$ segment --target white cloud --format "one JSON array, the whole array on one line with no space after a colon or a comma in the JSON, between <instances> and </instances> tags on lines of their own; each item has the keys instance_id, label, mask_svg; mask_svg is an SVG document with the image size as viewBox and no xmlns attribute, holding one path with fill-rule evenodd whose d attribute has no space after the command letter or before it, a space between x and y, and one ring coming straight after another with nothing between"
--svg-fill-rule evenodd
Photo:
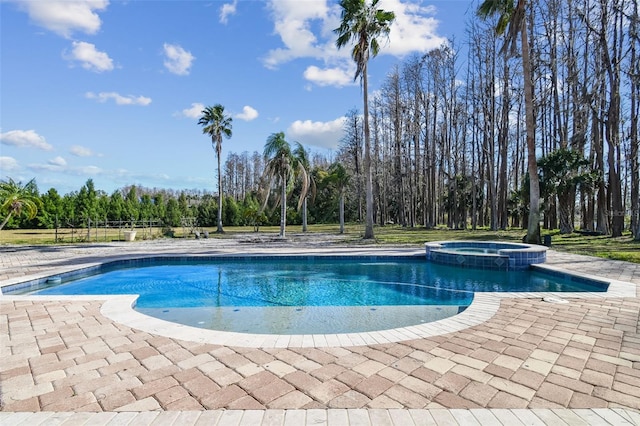
<instances>
[{"instance_id":1,"label":"white cloud","mask_svg":"<svg viewBox=\"0 0 640 426\"><path fill-rule=\"evenodd\" d=\"M190 108L184 109L180 112L174 115L178 116L182 116L190 118L197 119L202 115L202 112L205 108L204 104L200 103L192 103Z\"/></svg>"},{"instance_id":2,"label":"white cloud","mask_svg":"<svg viewBox=\"0 0 640 426\"><path fill-rule=\"evenodd\" d=\"M73 1L63 0L17 0L21 7L26 10L31 20L38 25L56 33L66 38L70 38L73 32L78 31L88 34L94 34L98 32L101 26L101 22L100 18L96 12L104 11L110 3L106 0L77 0Z\"/></svg>"},{"instance_id":3,"label":"white cloud","mask_svg":"<svg viewBox=\"0 0 640 426\"><path fill-rule=\"evenodd\" d=\"M34 131L36 130L12 130L1 134L0 135L0 141L4 144L19 147L31 147L43 150L49 151L53 149L52 145L46 142L45 138Z\"/></svg>"},{"instance_id":4,"label":"white cloud","mask_svg":"<svg viewBox=\"0 0 640 426\"><path fill-rule=\"evenodd\" d=\"M235 115L235 118L246 121L251 121L257 118L259 114L258 111L250 106L244 106L243 108L243 112Z\"/></svg>"},{"instance_id":5,"label":"white cloud","mask_svg":"<svg viewBox=\"0 0 640 426\"><path fill-rule=\"evenodd\" d=\"M47 164L39 164L33 163L35 164L30 164L26 167L30 170L37 172L60 172L64 169L57 165Z\"/></svg>"},{"instance_id":6,"label":"white cloud","mask_svg":"<svg viewBox=\"0 0 640 426\"><path fill-rule=\"evenodd\" d=\"M383 54L387 53L396 56L403 56L413 52L427 52L447 43L447 38L437 35L437 30L439 22L434 16L438 10L432 6L422 6L419 2L399 0L380 0L379 8L395 12L395 19L391 27L388 41L380 38L381 49L379 53Z\"/></svg>"},{"instance_id":7,"label":"white cloud","mask_svg":"<svg viewBox=\"0 0 640 426\"><path fill-rule=\"evenodd\" d=\"M287 131L287 135L292 139L300 142L305 145L310 145L324 148L333 149L337 148L340 141L343 136L343 130L345 117L340 117L332 121L324 122L314 122L310 120L303 121L299 120L293 122Z\"/></svg>"},{"instance_id":8,"label":"white cloud","mask_svg":"<svg viewBox=\"0 0 640 426\"><path fill-rule=\"evenodd\" d=\"M101 52L97 50L94 44L83 42L75 42L74 40L72 50L70 54L64 55L66 59L80 62L82 67L85 69L96 72L111 71L114 67L112 59L104 52Z\"/></svg>"},{"instance_id":9,"label":"white cloud","mask_svg":"<svg viewBox=\"0 0 640 426\"><path fill-rule=\"evenodd\" d=\"M171 44L165 43L163 46L165 57L164 66L172 73L178 75L189 75L191 65L196 58L189 52L185 50L180 46L176 44Z\"/></svg>"},{"instance_id":10,"label":"white cloud","mask_svg":"<svg viewBox=\"0 0 640 426\"><path fill-rule=\"evenodd\" d=\"M352 81L353 67L350 63L350 46L338 50L335 46L335 33L332 31L340 25L340 7L326 0L319 0L311 2L302 2L298 0L269 0L269 6L274 24L274 31L281 39L283 46L269 51L263 61L264 65L268 68L274 69L283 63L300 58L312 58L323 62L324 66L309 66L303 76L310 82L321 85L345 86L347 75ZM378 6L382 9L394 11L396 18L391 27L389 39L379 39L381 46L380 54L387 54L401 57L413 52L426 52L446 43L446 39L437 34L438 21L433 17L436 11L434 7L421 5L419 0L381 0Z\"/></svg>"},{"instance_id":11,"label":"white cloud","mask_svg":"<svg viewBox=\"0 0 640 426\"><path fill-rule=\"evenodd\" d=\"M89 157L94 155L93 151L90 149L82 146L76 145L74 145L69 148L70 153L76 156L81 157Z\"/></svg>"},{"instance_id":12,"label":"white cloud","mask_svg":"<svg viewBox=\"0 0 640 426\"><path fill-rule=\"evenodd\" d=\"M100 168L95 166L68 167L65 160L63 164L57 163L55 159L49 161L45 164L33 163L28 165L29 169L36 172L56 172L74 176L94 176L101 175L105 172Z\"/></svg>"},{"instance_id":13,"label":"white cloud","mask_svg":"<svg viewBox=\"0 0 640 426\"><path fill-rule=\"evenodd\" d=\"M220 9L220 22L224 24L228 23L228 17L232 15L235 15L237 6L237 0L235 0L231 3L224 3Z\"/></svg>"},{"instance_id":14,"label":"white cloud","mask_svg":"<svg viewBox=\"0 0 640 426\"><path fill-rule=\"evenodd\" d=\"M54 166L65 167L67 164L66 160L62 157L60 156L58 156L54 158L49 160L48 163L49 164Z\"/></svg>"},{"instance_id":15,"label":"white cloud","mask_svg":"<svg viewBox=\"0 0 640 426\"><path fill-rule=\"evenodd\" d=\"M0 169L3 173L18 170L19 166L18 167L18 162L14 158L7 156L0 156Z\"/></svg>"},{"instance_id":16,"label":"white cloud","mask_svg":"<svg viewBox=\"0 0 640 426\"><path fill-rule=\"evenodd\" d=\"M73 170L78 173L77 174L82 176L86 175L95 176L103 174L103 170L99 167L90 165L91 166L86 166L80 167Z\"/></svg>"},{"instance_id":17,"label":"white cloud","mask_svg":"<svg viewBox=\"0 0 640 426\"><path fill-rule=\"evenodd\" d=\"M336 28L339 24L337 10L329 8L326 0L309 2L303 2L296 0L271 0L269 4L274 22L275 33L280 36L284 47L269 51L264 61L265 65L269 68L275 68L280 64L298 58L310 57L320 59L325 59L335 55L337 51L334 46L335 41L331 38L330 27ZM320 24L319 34L314 33L312 27L316 29L316 24Z\"/></svg>"},{"instance_id":18,"label":"white cloud","mask_svg":"<svg viewBox=\"0 0 640 426\"><path fill-rule=\"evenodd\" d=\"M354 84L353 77L355 71L355 67L337 68L339 67L321 69L316 66L310 66L305 70L304 75L305 79L320 86L335 86L340 87L352 84Z\"/></svg>"},{"instance_id":19,"label":"white cloud","mask_svg":"<svg viewBox=\"0 0 640 426\"><path fill-rule=\"evenodd\" d=\"M138 105L147 106L152 102L151 98L146 97L142 96L132 96L134 95L123 96L117 93L113 92L101 92L97 94L91 92L86 92L85 97L89 99L94 99L99 102L104 103L111 99L114 100L117 105Z\"/></svg>"}]
</instances>

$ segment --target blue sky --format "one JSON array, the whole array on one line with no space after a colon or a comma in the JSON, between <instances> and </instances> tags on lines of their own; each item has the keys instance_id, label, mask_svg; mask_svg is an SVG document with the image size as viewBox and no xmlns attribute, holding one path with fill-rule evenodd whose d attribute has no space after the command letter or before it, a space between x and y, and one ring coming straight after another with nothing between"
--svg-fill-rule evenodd
<instances>
[{"instance_id":1,"label":"blue sky","mask_svg":"<svg viewBox=\"0 0 640 426\"><path fill-rule=\"evenodd\" d=\"M351 108L363 109L360 83L352 81L355 69L347 48L337 51L333 29L339 25L339 8L335 0L210 1L0 0L0 176L25 182L34 177L42 193L54 186L61 194L76 191L91 177L97 188L109 192L129 184L161 188L215 190L216 163L211 141L197 124L202 107L220 103L233 118L233 138L223 141L223 162L228 152L262 151L268 135L283 130L290 142L298 141L311 151L329 152L335 150L342 135L342 118ZM380 0L380 7L397 13L388 42L384 42L380 55L370 62L370 90L377 90L391 68L409 55L430 50L454 36L459 43L464 39L464 26L474 2L470 0Z\"/></svg>"}]
</instances>

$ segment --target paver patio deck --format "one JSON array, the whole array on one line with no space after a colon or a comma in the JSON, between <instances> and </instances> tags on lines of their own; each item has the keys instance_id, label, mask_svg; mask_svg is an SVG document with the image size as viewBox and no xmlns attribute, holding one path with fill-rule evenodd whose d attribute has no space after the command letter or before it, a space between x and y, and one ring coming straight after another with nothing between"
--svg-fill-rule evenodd
<instances>
[{"instance_id":1,"label":"paver patio deck","mask_svg":"<svg viewBox=\"0 0 640 426\"><path fill-rule=\"evenodd\" d=\"M539 297L501 298L497 312L484 322L456 331L422 338L367 345L321 345L317 347L252 347L201 343L137 329L108 318L100 311L105 301L74 298L42 301L26 297L0 295L0 379L2 424L106 424L110 422L138 424L294 424L536 424L640 424L640 265L549 251L547 265L633 284L635 291L625 297L596 296L569 299L567 304L547 303ZM0 247L0 285L6 285L116 258L153 255L203 255L249 253L351 252L385 254L414 253L421 249L401 247L329 246L302 240L258 245L211 239L191 241L160 240L143 242L50 247Z\"/></svg>"}]
</instances>

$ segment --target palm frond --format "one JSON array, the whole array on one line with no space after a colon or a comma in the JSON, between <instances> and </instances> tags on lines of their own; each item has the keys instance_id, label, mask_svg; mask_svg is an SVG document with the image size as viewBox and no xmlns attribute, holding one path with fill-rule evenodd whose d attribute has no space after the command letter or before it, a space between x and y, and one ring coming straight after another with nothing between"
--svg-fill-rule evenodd
<instances>
[{"instance_id":1,"label":"palm frond","mask_svg":"<svg viewBox=\"0 0 640 426\"><path fill-rule=\"evenodd\" d=\"M367 5L365 0L341 0L340 5L342 8L340 26L333 31L337 34L336 46L341 49L351 41L355 41L351 54L353 59L356 64L356 71L354 80L361 76L365 69L370 54L375 57L379 52L379 44L376 38L382 35L388 35L390 31L390 26L395 18L395 13L376 8L379 0L372 0L371 4Z\"/></svg>"}]
</instances>

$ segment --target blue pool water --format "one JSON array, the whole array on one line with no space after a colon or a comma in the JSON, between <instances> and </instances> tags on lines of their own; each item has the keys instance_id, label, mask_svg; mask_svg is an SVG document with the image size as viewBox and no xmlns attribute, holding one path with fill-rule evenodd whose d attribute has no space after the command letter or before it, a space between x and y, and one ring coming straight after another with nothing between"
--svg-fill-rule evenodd
<instances>
[{"instance_id":1,"label":"blue pool water","mask_svg":"<svg viewBox=\"0 0 640 426\"><path fill-rule=\"evenodd\" d=\"M274 258L221 258L206 261L188 260L156 260L141 268L125 265L107 266L102 273L35 291L38 295L139 294L136 310L166 320L206 328L240 332L298 334L357 332L394 328L433 321L460 313L471 303L475 292L551 292L606 291L605 287L584 281L580 282L528 271L506 271L462 269L427 262L423 257L415 258Z\"/></svg>"}]
</instances>

